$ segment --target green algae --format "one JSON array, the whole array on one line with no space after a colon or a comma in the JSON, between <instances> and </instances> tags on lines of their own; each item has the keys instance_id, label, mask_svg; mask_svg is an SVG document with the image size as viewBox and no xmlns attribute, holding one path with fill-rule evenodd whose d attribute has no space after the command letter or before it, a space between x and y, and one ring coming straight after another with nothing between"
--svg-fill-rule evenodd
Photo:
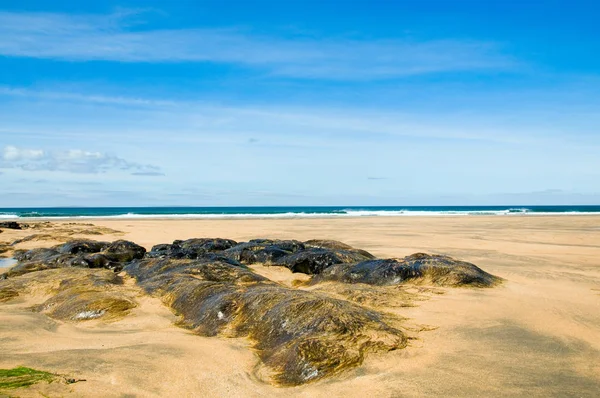
<instances>
[{"instance_id":1,"label":"green algae","mask_svg":"<svg viewBox=\"0 0 600 398\"><path fill-rule=\"evenodd\" d=\"M0 369L0 390L13 389L28 387L39 382L46 382L50 383L56 379L57 375L47 372L25 367L18 367L11 369Z\"/></svg>"}]
</instances>

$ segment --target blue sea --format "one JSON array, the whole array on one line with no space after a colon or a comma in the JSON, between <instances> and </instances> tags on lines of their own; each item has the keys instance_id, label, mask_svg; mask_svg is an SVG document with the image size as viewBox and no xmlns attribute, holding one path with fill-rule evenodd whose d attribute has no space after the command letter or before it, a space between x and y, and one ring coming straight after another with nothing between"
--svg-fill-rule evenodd
<instances>
[{"instance_id":1,"label":"blue sea","mask_svg":"<svg viewBox=\"0 0 600 398\"><path fill-rule=\"evenodd\" d=\"M88 207L26 208L0 208L0 219L45 218L308 218L333 217L412 216L434 215L459 216L495 215L500 216L529 215L592 214L600 214L600 205L586 206L581 205L565 206L559 206L367 206L285 207Z\"/></svg>"}]
</instances>

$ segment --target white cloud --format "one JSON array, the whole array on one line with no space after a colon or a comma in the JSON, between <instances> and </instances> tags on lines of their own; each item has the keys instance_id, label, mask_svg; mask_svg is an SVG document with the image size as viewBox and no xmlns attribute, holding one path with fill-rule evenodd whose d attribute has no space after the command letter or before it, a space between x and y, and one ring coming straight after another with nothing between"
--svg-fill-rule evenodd
<instances>
[{"instance_id":1,"label":"white cloud","mask_svg":"<svg viewBox=\"0 0 600 398\"><path fill-rule=\"evenodd\" d=\"M509 68L515 65L515 61L501 53L496 43L462 40L440 40L420 41L403 39L375 40L335 37L285 39L259 35L237 29L132 29L124 18L128 14L98 15L68 15L64 14L0 12L0 55L10 56L59 59L78 61L101 60L128 62L205 62L235 64L265 70L273 74L290 77L345 80L350 79L382 79L438 72Z\"/></svg>"},{"instance_id":2,"label":"white cloud","mask_svg":"<svg viewBox=\"0 0 600 398\"><path fill-rule=\"evenodd\" d=\"M133 175L162 175L158 167L150 165L144 165L128 161L113 155L99 152L94 152L75 149L63 151L46 151L39 149L19 148L11 145L4 147L0 163L0 168L9 169L20 169L26 171L57 171L82 174L96 174L111 171L120 171L129 172Z\"/></svg>"},{"instance_id":3,"label":"white cloud","mask_svg":"<svg viewBox=\"0 0 600 398\"><path fill-rule=\"evenodd\" d=\"M34 160L42 158L44 155L44 151L40 150L22 149L12 146L6 146L4 149L2 159L8 162L14 162L24 160Z\"/></svg>"},{"instance_id":4,"label":"white cloud","mask_svg":"<svg viewBox=\"0 0 600 398\"><path fill-rule=\"evenodd\" d=\"M18 148L44 148L44 158L35 169L57 169L47 158L48 149L60 142L75 148L95 148L91 151L51 153L52 158L61 158L61 169L81 169L75 160L80 159L88 170L101 163L113 170L120 170L118 161L106 159L108 153L127 154L126 161L141 164L150 160L162 170L141 170L133 168L103 176L104 190L136 191L150 195L166 192L177 193L190 186L215 198L197 201L190 197L175 199L170 203L218 205L233 204L346 204L356 197L356 204L376 203L389 204L411 197L418 203L420 198L467 193L489 195L495 192L527 192L553 187L574 192L594 192L599 176L597 155L600 142L597 134L584 139L571 125L580 114L563 112L558 120L546 114L545 122L553 121L552 126L540 125L540 118L512 112L505 122L506 111L459 113L442 109L434 112L413 113L401 110L352 107L333 108L318 103L299 107L280 103L269 106L255 104L226 106L191 100L156 101L152 99L54 91L41 92L20 88L7 89L0 110L0 138ZM88 175L50 172L28 173L35 161L20 161L3 179L5 192L22 192L22 185L9 180L31 176L50 179L56 187L65 187L69 181L89 180ZM303 194L309 199L253 199L249 192L270 189L285 194ZM166 173L170 178L141 177L137 174ZM597 119L588 118L589 128L597 126ZM237 187L238 193L222 192L228 187ZM134 203L124 197L121 204ZM259 141L249 145L249 137ZM436 204L449 202L442 197ZM368 178L388 177L377 181Z\"/></svg>"}]
</instances>

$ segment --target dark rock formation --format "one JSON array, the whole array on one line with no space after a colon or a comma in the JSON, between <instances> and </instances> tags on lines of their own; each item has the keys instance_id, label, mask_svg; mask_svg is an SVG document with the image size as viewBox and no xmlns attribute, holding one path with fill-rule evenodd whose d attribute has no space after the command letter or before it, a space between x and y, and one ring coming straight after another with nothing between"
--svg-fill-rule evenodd
<instances>
[{"instance_id":1,"label":"dark rock formation","mask_svg":"<svg viewBox=\"0 0 600 398\"><path fill-rule=\"evenodd\" d=\"M88 240L74 240L64 244L49 248L42 248L25 251L16 251L14 257L19 262L4 275L8 278L32 272L48 269L73 267L88 268L105 268L117 271L121 270L124 264L136 259L143 259L146 249L132 242L121 240L111 243Z\"/></svg>"},{"instance_id":2,"label":"dark rock formation","mask_svg":"<svg viewBox=\"0 0 600 398\"><path fill-rule=\"evenodd\" d=\"M226 256L246 264L261 263L268 265L274 263L279 259L285 256L305 249L304 243L294 240L282 240L260 239L255 239L248 242L243 242L224 251L223 254Z\"/></svg>"},{"instance_id":3,"label":"dark rock formation","mask_svg":"<svg viewBox=\"0 0 600 398\"><path fill-rule=\"evenodd\" d=\"M15 259L20 262L39 260L40 261L44 261L50 258L59 254L57 250L53 248L37 248L30 250L19 250L15 251L14 256Z\"/></svg>"},{"instance_id":4,"label":"dark rock formation","mask_svg":"<svg viewBox=\"0 0 600 398\"><path fill-rule=\"evenodd\" d=\"M255 282L268 281L268 279L252 272L247 267L227 258L216 255L209 254L204 257L192 260L188 259L146 259L134 262L125 267L125 271L140 281L146 282L146 289L151 285L154 286L154 282L158 279L164 278L182 274L191 275L206 281L223 283L250 282ZM154 291L162 286L155 286L149 290ZM152 279L152 283L147 282Z\"/></svg>"},{"instance_id":5,"label":"dark rock formation","mask_svg":"<svg viewBox=\"0 0 600 398\"><path fill-rule=\"evenodd\" d=\"M356 249L337 241L314 240L303 243L295 240L283 240L255 239L248 242L244 242L224 251L223 254L242 263L247 264L261 263L267 265L286 267L294 272L299 272L309 274L318 274L324 269L334 264L358 262L374 258L371 254L365 251Z\"/></svg>"},{"instance_id":6,"label":"dark rock formation","mask_svg":"<svg viewBox=\"0 0 600 398\"><path fill-rule=\"evenodd\" d=\"M333 240L309 240L303 243L308 247L313 247L327 249L340 250L344 250L354 252L362 255L367 258L375 259L375 256L368 252L364 250L355 248L342 242L337 241Z\"/></svg>"},{"instance_id":7,"label":"dark rock formation","mask_svg":"<svg viewBox=\"0 0 600 398\"><path fill-rule=\"evenodd\" d=\"M214 252L219 252L230 248L238 243L230 239L212 238L203 238L201 239L189 239L184 241L180 240L176 240L171 244L163 244L155 245L146 256L150 258L162 258L166 257L173 258L180 258L195 259L207 253Z\"/></svg>"},{"instance_id":8,"label":"dark rock formation","mask_svg":"<svg viewBox=\"0 0 600 398\"><path fill-rule=\"evenodd\" d=\"M181 246L184 250L197 251L212 252L225 250L230 248L237 244L237 242L233 240L229 239L215 238L194 238L183 241L177 240L172 244Z\"/></svg>"},{"instance_id":9,"label":"dark rock formation","mask_svg":"<svg viewBox=\"0 0 600 398\"><path fill-rule=\"evenodd\" d=\"M79 239L73 240L61 245L55 246L55 248L59 253L68 254L95 253L100 252L104 250L109 246L109 242L101 242L92 240L84 239Z\"/></svg>"},{"instance_id":10,"label":"dark rock formation","mask_svg":"<svg viewBox=\"0 0 600 398\"><path fill-rule=\"evenodd\" d=\"M418 280L442 286L460 286L489 287L498 283L501 279L482 270L473 264L457 260L447 256L439 255L430 255L422 253L417 253L401 259L370 260L354 264L339 264L328 268L311 280L312 284L324 281L335 281L347 283L362 283L376 285L395 285L411 280Z\"/></svg>"},{"instance_id":11,"label":"dark rock formation","mask_svg":"<svg viewBox=\"0 0 600 398\"><path fill-rule=\"evenodd\" d=\"M123 264L119 262L112 261L108 256L102 253L91 253L83 256L83 260L85 263L85 268L102 268L116 270L122 270Z\"/></svg>"},{"instance_id":12,"label":"dark rock formation","mask_svg":"<svg viewBox=\"0 0 600 398\"><path fill-rule=\"evenodd\" d=\"M350 263L354 263L367 260L374 257L370 254L364 255L357 251L353 250L318 248L309 248L280 258L273 263L273 265L285 266L293 272L305 273L310 275L315 274L319 274L329 267L336 264Z\"/></svg>"},{"instance_id":13,"label":"dark rock formation","mask_svg":"<svg viewBox=\"0 0 600 398\"><path fill-rule=\"evenodd\" d=\"M143 258L146 252L146 249L132 242L124 240L120 240L113 242L102 252L106 257L112 261L122 263L129 262L135 259L139 259Z\"/></svg>"},{"instance_id":14,"label":"dark rock formation","mask_svg":"<svg viewBox=\"0 0 600 398\"><path fill-rule=\"evenodd\" d=\"M19 230L23 229L22 225L14 221L7 221L5 222L0 222L0 228L10 229L14 229Z\"/></svg>"},{"instance_id":15,"label":"dark rock formation","mask_svg":"<svg viewBox=\"0 0 600 398\"><path fill-rule=\"evenodd\" d=\"M181 317L179 325L204 336L248 337L274 382L283 385L297 385L320 379L359 365L369 352L396 350L405 346L408 338L398 327L399 318L381 313L376 309L381 301L398 306L411 305L409 293L396 288L366 286L371 285L395 285L410 281L449 286L490 287L501 280L483 271L474 265L439 255L416 254L400 259L377 260L369 253L336 241L318 240L307 241L258 239L240 243L231 240L217 239L192 239L154 246L150 252L132 242L121 240L110 243L87 240L75 240L50 248L15 252L17 264L0 279L0 302L13 300L29 290L48 292L53 296L36 309L51 317L67 321L104 320L116 319L127 314L136 304L132 285L124 285L120 275L112 271L125 270L146 293L158 297ZM312 287L310 291L285 287L254 272L247 265L256 263L286 267L293 271L314 275L308 283L343 282ZM371 309L346 300L372 305Z\"/></svg>"},{"instance_id":16,"label":"dark rock formation","mask_svg":"<svg viewBox=\"0 0 600 398\"><path fill-rule=\"evenodd\" d=\"M374 351L387 351L405 347L407 337L379 313L350 303L307 291L285 288L245 268L219 260L202 258L195 260L167 259L146 259L134 262L125 267L125 271L136 278L138 284L150 294L158 296L182 317L180 325L204 336L224 335L230 337L248 336L252 341L263 363L272 371L275 383L286 385L296 385L319 379L358 365L362 362L366 353Z\"/></svg>"}]
</instances>

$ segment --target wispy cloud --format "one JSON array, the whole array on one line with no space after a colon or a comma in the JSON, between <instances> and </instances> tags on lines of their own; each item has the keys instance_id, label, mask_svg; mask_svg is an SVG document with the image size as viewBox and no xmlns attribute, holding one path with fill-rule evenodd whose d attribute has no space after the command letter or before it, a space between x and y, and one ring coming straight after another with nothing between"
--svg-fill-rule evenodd
<instances>
[{"instance_id":1,"label":"wispy cloud","mask_svg":"<svg viewBox=\"0 0 600 398\"><path fill-rule=\"evenodd\" d=\"M157 166L144 165L128 161L119 157L99 152L92 152L75 149L63 151L47 151L40 149L21 148L14 146L5 146L0 159L0 168L9 169L20 169L26 171L58 171L81 174L96 174L111 171L122 171L129 172L133 175L162 175Z\"/></svg>"},{"instance_id":2,"label":"wispy cloud","mask_svg":"<svg viewBox=\"0 0 600 398\"><path fill-rule=\"evenodd\" d=\"M15 97L32 98L32 97L44 100L70 101L75 102L82 102L98 104L105 104L131 106L159 106L163 107L170 106L180 106L182 102L132 97L96 95L84 94L63 91L59 92L53 91L36 91L18 87L0 86L0 95Z\"/></svg>"},{"instance_id":3,"label":"wispy cloud","mask_svg":"<svg viewBox=\"0 0 600 398\"><path fill-rule=\"evenodd\" d=\"M137 176L146 176L153 177L160 176L164 176L165 174L160 172L154 171L141 171L139 172L135 172L131 173L132 175Z\"/></svg>"},{"instance_id":4,"label":"wispy cloud","mask_svg":"<svg viewBox=\"0 0 600 398\"><path fill-rule=\"evenodd\" d=\"M128 24L128 13L101 15L68 15L64 14L0 12L0 55L9 56L60 59L75 61L101 60L127 62L205 62L231 64L260 69L276 75L298 78L334 79L382 79L430 73L509 68L515 65L515 61L501 52L497 44L488 42L449 39L422 41L400 38L369 40L341 37L322 37L317 39L302 37L291 39L259 35L241 29L144 29Z\"/></svg>"},{"instance_id":5,"label":"wispy cloud","mask_svg":"<svg viewBox=\"0 0 600 398\"><path fill-rule=\"evenodd\" d=\"M105 105L106 119L119 121L119 126L112 131L103 130L101 135L105 137L109 135L121 136L125 128L130 135L135 133L128 127L138 129L143 126L141 133L146 141L152 139L150 132L165 124L177 127L178 134L171 139L181 142L198 141L245 141L249 144L267 143L272 144L289 144L291 140L295 146L322 146L336 138L355 139L363 142L378 138L408 137L497 142L502 143L529 142L535 130L530 130L527 136L522 131L514 132L498 127L490 127L476 117L470 116L468 122L462 114L454 116L437 112L434 119L431 115L420 116L390 109L372 110L359 107L333 108L322 106L288 106L284 105L260 106L248 104L241 106L216 105L200 101L173 100L40 90L32 90L20 87L0 86L0 97L21 98L27 101L36 100L36 106L41 109L44 105L78 107L84 103ZM19 119L19 127L15 126L13 130L20 135L40 133L48 129L43 126L25 129L26 124ZM61 125L61 136L67 137L72 130L76 136L82 132L79 123ZM0 133L12 134L10 125L11 114L0 112L5 119L4 124L0 126ZM95 120L94 125L102 124L102 117L98 118L99 110L94 110L94 114L85 116ZM129 108L143 111L132 118ZM84 116L73 116L69 107L69 119L79 118ZM140 119L151 122L141 125ZM159 135L162 142L164 130ZM303 137L301 141L295 140L299 136ZM91 134L91 128L84 129Z\"/></svg>"}]
</instances>

